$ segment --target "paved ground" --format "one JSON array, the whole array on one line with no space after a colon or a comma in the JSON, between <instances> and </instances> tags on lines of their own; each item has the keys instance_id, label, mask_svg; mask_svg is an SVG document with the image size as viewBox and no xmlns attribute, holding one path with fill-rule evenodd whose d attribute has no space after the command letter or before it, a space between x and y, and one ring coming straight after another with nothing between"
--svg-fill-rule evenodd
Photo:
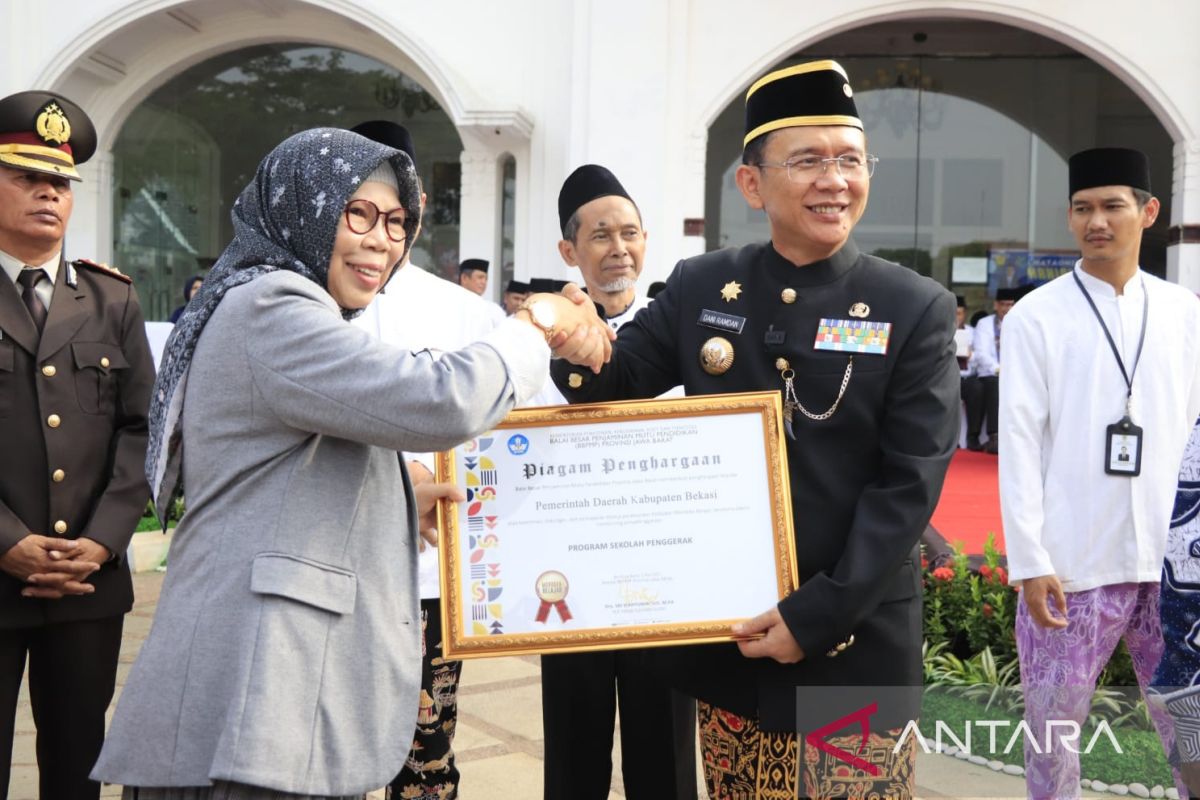
<instances>
[{"instance_id":1,"label":"paved ground","mask_svg":"<svg viewBox=\"0 0 1200 800\"><path fill-rule=\"evenodd\" d=\"M466 665L459 703L460 712L456 748L462 776L462 797L490 800L536 800L541 797L543 746L540 713L540 673L536 656L472 661ZM926 798L1019 798L1024 796L1023 780L941 755L918 757L919 796ZM135 575L136 605L127 619L118 678L118 693L149 629L162 581L161 572ZM27 696L23 694L19 707L10 800L37 800L37 771L34 753L34 734ZM617 768L609 799L625 797ZM119 788L106 786L103 797L120 797ZM614 761L619 762L619 752L614 752Z\"/></svg>"}]
</instances>

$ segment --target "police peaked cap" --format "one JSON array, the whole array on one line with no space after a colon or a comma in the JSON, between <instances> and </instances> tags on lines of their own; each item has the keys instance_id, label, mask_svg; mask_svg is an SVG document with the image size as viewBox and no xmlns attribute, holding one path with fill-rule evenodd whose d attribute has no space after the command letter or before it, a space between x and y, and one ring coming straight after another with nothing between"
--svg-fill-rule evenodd
<instances>
[{"instance_id":1,"label":"police peaked cap","mask_svg":"<svg viewBox=\"0 0 1200 800\"><path fill-rule=\"evenodd\" d=\"M82 180L75 167L87 161L95 152L97 141L95 128L87 114L77 105L59 94L38 90L15 93L0 100L0 164L13 168L66 177L73 180Z\"/></svg>"}]
</instances>

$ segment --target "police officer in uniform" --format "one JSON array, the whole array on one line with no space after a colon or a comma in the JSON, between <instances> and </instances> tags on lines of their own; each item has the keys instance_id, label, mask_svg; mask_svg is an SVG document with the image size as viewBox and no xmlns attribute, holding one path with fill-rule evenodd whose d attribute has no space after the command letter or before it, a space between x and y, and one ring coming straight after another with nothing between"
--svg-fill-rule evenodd
<instances>
[{"instance_id":1,"label":"police officer in uniform","mask_svg":"<svg viewBox=\"0 0 1200 800\"><path fill-rule=\"evenodd\" d=\"M7 796L16 704L27 656L42 800L97 799L101 787L87 778L103 742L106 709L113 695L124 614L132 608L132 585L124 553L150 495L143 472L147 436L147 410L155 374L137 296L128 277L91 261L67 261L62 245L73 205L71 182L81 179L75 167L93 155L97 139L91 122L80 108L54 92L28 91L0 99L0 439L5 457L0 460L0 749L0 800Z\"/></svg>"},{"instance_id":2,"label":"police officer in uniform","mask_svg":"<svg viewBox=\"0 0 1200 800\"><path fill-rule=\"evenodd\" d=\"M917 717L920 701L922 624L917 543L934 509L959 431L959 377L955 354L955 297L939 285L906 268L860 252L849 234L864 212L873 165L846 72L834 61L819 61L771 72L752 85L747 95L744 155L735 179L749 206L766 210L772 240L686 259L675 267L663 292L619 332L611 361L597 374L558 360L551 365L554 381L572 403L651 397L681 382L689 395L766 390L778 391L785 405L786 441L801 588L758 617L734 627L739 643L655 650L653 660L679 686L699 698L700 733L708 790L713 797L912 796L915 758L911 740L893 753L903 724ZM803 737L815 731L831 748L813 748ZM850 724L852 735L835 733Z\"/></svg>"}]
</instances>

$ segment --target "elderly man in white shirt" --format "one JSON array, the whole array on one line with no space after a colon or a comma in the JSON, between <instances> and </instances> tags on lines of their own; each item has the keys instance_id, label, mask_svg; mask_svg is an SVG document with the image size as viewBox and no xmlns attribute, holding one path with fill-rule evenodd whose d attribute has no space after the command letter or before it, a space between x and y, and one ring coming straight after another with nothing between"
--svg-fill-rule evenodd
<instances>
[{"instance_id":1,"label":"elderly man in white shirt","mask_svg":"<svg viewBox=\"0 0 1200 800\"><path fill-rule=\"evenodd\" d=\"M1143 230L1154 224L1160 205L1150 194L1148 158L1138 151L1104 147L1071 157L1069 224L1083 255L1073 271L1028 294L1003 323L1004 379L1000 386L1000 490L1010 576L1023 590L1015 625L1028 725L1040 741L1025 743L1026 779L1030 798L1079 797L1079 759L1062 726L1052 742L1047 722L1086 719L1098 675L1123 637L1130 652L1140 685L1147 686L1163 650L1158 614L1159 580L1178 470L1193 421L1200 412L1200 302L1191 292L1140 271L1137 260ZM1168 716L1156 708L1153 720L1169 752L1173 736Z\"/></svg>"},{"instance_id":2,"label":"elderly man in white shirt","mask_svg":"<svg viewBox=\"0 0 1200 800\"><path fill-rule=\"evenodd\" d=\"M457 714L456 699L462 662L441 659L440 591L437 548L422 545L418 563L423 639L422 683L416 730L413 741L395 743L409 752L404 768L389 786L388 796L398 798L434 796L447 797L457 794L459 778L452 747ZM478 340L506 318L501 308L474 293L406 262L396 273L387 287L353 323L388 343L418 350L427 348L436 357L439 352L458 349ZM372 121L357 126L353 131L406 152L416 162L410 137L405 127L386 121ZM432 453L404 453L414 484L432 482L434 465ZM460 500L444 485L438 490L445 496Z\"/></svg>"}]
</instances>

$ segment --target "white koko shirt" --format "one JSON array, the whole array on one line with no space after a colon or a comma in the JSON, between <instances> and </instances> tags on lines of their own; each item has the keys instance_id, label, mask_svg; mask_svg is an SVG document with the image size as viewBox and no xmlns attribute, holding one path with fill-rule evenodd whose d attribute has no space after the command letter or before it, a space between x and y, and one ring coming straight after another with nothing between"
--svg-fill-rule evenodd
<instances>
[{"instance_id":1,"label":"white koko shirt","mask_svg":"<svg viewBox=\"0 0 1200 800\"><path fill-rule=\"evenodd\" d=\"M1144 348L1133 382L1132 421L1144 429L1141 474L1137 477L1110 475L1104 471L1106 429L1125 415L1127 386L1104 333L1071 274L1063 275L1024 297L1004 318L1001 345L1005 364L1000 380L999 440L1000 496L1010 576L1015 581L1054 573L1067 591L1080 591L1120 582L1159 582L1179 466L1189 434L1200 410L1200 300L1188 290L1139 271L1118 296L1110 285L1085 273L1077 262L1075 269L1109 329L1128 371L1133 368L1143 314L1143 290L1148 296L1148 318Z\"/></svg>"},{"instance_id":2,"label":"white koko shirt","mask_svg":"<svg viewBox=\"0 0 1200 800\"><path fill-rule=\"evenodd\" d=\"M436 352L460 349L478 340L506 319L499 306L466 289L432 274L410 263L397 272L385 289L353 323L387 343L415 350L427 348ZM419 555L418 567L419 585L422 599L438 598L440 594L437 548L427 546ZM418 460L433 472L433 454L403 453L405 461ZM520 322L512 324L529 327Z\"/></svg>"}]
</instances>

